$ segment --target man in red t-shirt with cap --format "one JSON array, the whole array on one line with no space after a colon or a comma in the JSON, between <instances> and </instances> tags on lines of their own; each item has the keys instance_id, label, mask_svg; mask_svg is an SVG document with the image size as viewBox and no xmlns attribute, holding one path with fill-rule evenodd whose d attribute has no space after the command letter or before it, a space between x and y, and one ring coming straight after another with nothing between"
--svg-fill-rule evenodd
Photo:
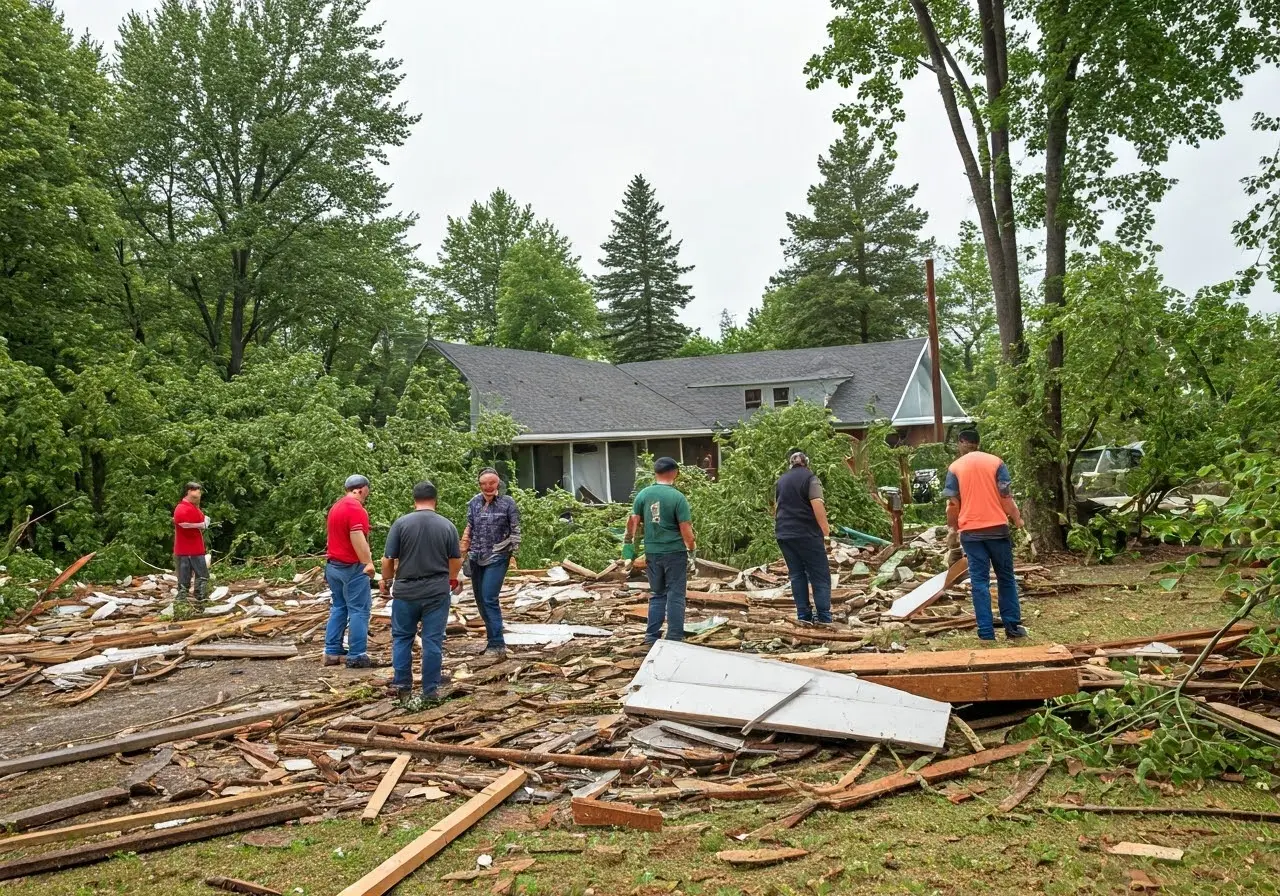
<instances>
[{"instance_id":1,"label":"man in red t-shirt with cap","mask_svg":"<svg viewBox=\"0 0 1280 896\"><path fill-rule=\"evenodd\" d=\"M364 505L370 491L369 481L364 475L354 474L345 480L345 495L332 506L327 516L327 559L325 578L331 592L331 609L326 631L323 662L324 666L339 665L345 660L348 669L372 668L376 665L367 654L367 639L371 613L371 583L375 572L369 543L370 521Z\"/></svg>"},{"instance_id":2,"label":"man in red t-shirt with cap","mask_svg":"<svg viewBox=\"0 0 1280 896\"><path fill-rule=\"evenodd\" d=\"M183 497L174 509L173 516L175 530L174 545L175 564L178 581L177 603L187 603L191 598L194 579L194 601L197 605L203 601L208 579L208 569L203 532L210 526L208 519L199 507L202 496L202 484L192 481L185 484Z\"/></svg>"}]
</instances>

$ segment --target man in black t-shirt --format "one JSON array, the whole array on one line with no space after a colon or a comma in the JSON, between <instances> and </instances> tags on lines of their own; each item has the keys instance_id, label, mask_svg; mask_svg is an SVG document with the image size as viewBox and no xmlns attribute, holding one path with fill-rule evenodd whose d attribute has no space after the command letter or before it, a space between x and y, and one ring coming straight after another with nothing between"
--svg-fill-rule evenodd
<instances>
[{"instance_id":1,"label":"man in black t-shirt","mask_svg":"<svg viewBox=\"0 0 1280 896\"><path fill-rule=\"evenodd\" d=\"M441 678L443 644L451 602L451 595L460 589L459 576L462 565L458 532L452 522L436 513L437 491L433 483L424 480L413 488L415 511L401 517L392 524L384 548L380 593L385 597L392 582L392 652L394 673L390 686L401 699L409 697L412 687L412 644L420 626L422 630L422 698L428 702L437 699Z\"/></svg>"},{"instance_id":2,"label":"man in black t-shirt","mask_svg":"<svg viewBox=\"0 0 1280 896\"><path fill-rule=\"evenodd\" d=\"M778 481L775 488L775 533L781 551L786 561L799 622L810 622L815 621L822 623L831 623L831 581L826 546L829 530L821 481L809 468L807 455L798 448L788 453L789 470Z\"/></svg>"}]
</instances>

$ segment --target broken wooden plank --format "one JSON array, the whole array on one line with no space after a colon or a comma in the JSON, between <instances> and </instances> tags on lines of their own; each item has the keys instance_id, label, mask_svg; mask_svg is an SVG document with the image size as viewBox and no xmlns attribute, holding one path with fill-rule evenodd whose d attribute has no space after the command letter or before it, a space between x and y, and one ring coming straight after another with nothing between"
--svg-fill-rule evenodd
<instances>
[{"instance_id":1,"label":"broken wooden plank","mask_svg":"<svg viewBox=\"0 0 1280 896\"><path fill-rule=\"evenodd\" d=\"M845 738L875 742L884 741L926 750L940 750L944 744L950 705L863 681L851 676L817 670L761 657L672 641L659 641L650 649L630 686L622 707L629 713L698 724L740 727L765 713L764 729L813 737ZM804 690L780 708L767 712L804 683Z\"/></svg>"},{"instance_id":2,"label":"broken wooden plank","mask_svg":"<svg viewBox=\"0 0 1280 896\"><path fill-rule=\"evenodd\" d=\"M688 740L702 743L729 752L737 752L745 748L746 742L742 739L715 733L693 726L667 720L659 720L656 724L660 729Z\"/></svg>"},{"instance_id":3,"label":"broken wooden plank","mask_svg":"<svg viewBox=\"0 0 1280 896\"><path fill-rule=\"evenodd\" d=\"M248 896L283 896L282 891L277 890L254 883L237 879L217 876L205 878L205 884L210 887Z\"/></svg>"},{"instance_id":4,"label":"broken wooden plank","mask_svg":"<svg viewBox=\"0 0 1280 896\"><path fill-rule=\"evenodd\" d=\"M895 674L982 671L1002 669L1033 668L1039 666L1074 666L1076 661L1070 650L1061 645L1014 647L991 650L911 651L904 653L860 653L791 658L790 663L833 672L852 673L862 676L886 676Z\"/></svg>"},{"instance_id":5,"label":"broken wooden plank","mask_svg":"<svg viewBox=\"0 0 1280 896\"><path fill-rule=\"evenodd\" d=\"M618 769L624 771L633 771L645 765L647 761L644 757L615 758L559 753L540 753L515 749L487 748L427 741L410 741L387 737L372 737L354 733L329 730L322 735L324 741L381 749L438 755L465 756L493 761L534 765L553 763L563 766L596 770Z\"/></svg>"},{"instance_id":6,"label":"broken wooden plank","mask_svg":"<svg viewBox=\"0 0 1280 896\"><path fill-rule=\"evenodd\" d=\"M1180 815L1228 818L1234 820L1273 823L1280 823L1280 812L1210 807L1146 806L1115 806L1088 804L1053 803L1044 807L1045 811L1053 810L1087 812L1101 814L1149 815Z\"/></svg>"},{"instance_id":7,"label":"broken wooden plank","mask_svg":"<svg viewBox=\"0 0 1280 896\"><path fill-rule=\"evenodd\" d=\"M962 776L972 769L1015 757L1026 752L1035 743L1033 739L927 765L915 772L907 771L894 774L858 785L840 795L827 798L824 804L836 809L845 810L855 808L887 795L916 787L923 781L932 784Z\"/></svg>"},{"instance_id":8,"label":"broken wooden plank","mask_svg":"<svg viewBox=\"0 0 1280 896\"><path fill-rule=\"evenodd\" d=\"M486 815L522 786L528 775L521 769L512 769L496 780L475 797L437 823L428 831L386 860L376 868L340 892L338 896L382 896Z\"/></svg>"},{"instance_id":9,"label":"broken wooden plank","mask_svg":"<svg viewBox=\"0 0 1280 896\"><path fill-rule=\"evenodd\" d=\"M4 880L95 863L122 853L140 853L252 829L279 824L313 814L310 802L296 802L276 807L268 807L228 817L193 823L167 829L136 834L0 863L0 880Z\"/></svg>"},{"instance_id":10,"label":"broken wooden plank","mask_svg":"<svg viewBox=\"0 0 1280 896\"><path fill-rule=\"evenodd\" d=\"M833 785L818 788L816 792L820 794L827 795L841 792L854 785L857 780L876 758L882 746L877 743L870 746L855 766L847 772Z\"/></svg>"},{"instance_id":11,"label":"broken wooden plank","mask_svg":"<svg viewBox=\"0 0 1280 896\"><path fill-rule=\"evenodd\" d=\"M245 725L270 719L312 705L312 701L272 701L247 711L227 716L211 718L129 735L6 760L0 760L0 777L17 772L68 764L118 753L128 753L199 736L231 732Z\"/></svg>"},{"instance_id":12,"label":"broken wooden plank","mask_svg":"<svg viewBox=\"0 0 1280 896\"><path fill-rule=\"evenodd\" d=\"M716 852L716 858L731 865L751 867L762 867L801 858L809 854L807 850L796 848L781 848L777 849L731 850Z\"/></svg>"},{"instance_id":13,"label":"broken wooden plank","mask_svg":"<svg viewBox=\"0 0 1280 896\"><path fill-rule=\"evenodd\" d=\"M295 644L259 644L213 642L191 646L187 650L187 657L192 658L217 659L286 659L298 656L298 650Z\"/></svg>"},{"instance_id":14,"label":"broken wooden plank","mask_svg":"<svg viewBox=\"0 0 1280 896\"><path fill-rule=\"evenodd\" d=\"M96 556L96 552L92 552L76 560L61 573L39 594L43 598L56 591Z\"/></svg>"},{"instance_id":15,"label":"broken wooden plank","mask_svg":"<svg viewBox=\"0 0 1280 896\"><path fill-rule=\"evenodd\" d=\"M1182 849L1166 847L1150 844L1144 844L1128 842L1119 843L1103 846L1107 854L1134 857L1139 857L1171 862L1180 862L1185 854Z\"/></svg>"},{"instance_id":16,"label":"broken wooden plank","mask_svg":"<svg viewBox=\"0 0 1280 896\"><path fill-rule=\"evenodd\" d=\"M1022 784L1012 793L998 804L996 811L1002 813L1012 812L1019 805L1035 790L1052 766L1052 756L1048 760L1030 773Z\"/></svg>"},{"instance_id":17,"label":"broken wooden plank","mask_svg":"<svg viewBox=\"0 0 1280 896\"><path fill-rule=\"evenodd\" d=\"M894 600L889 609L882 614L885 618L896 620L905 620L937 601L945 591L948 572L943 571L927 579L907 594Z\"/></svg>"},{"instance_id":18,"label":"broken wooden plank","mask_svg":"<svg viewBox=\"0 0 1280 896\"><path fill-rule=\"evenodd\" d=\"M0 828L12 831L23 831L72 817L122 804L128 801L130 793L128 788L112 787L81 794L6 815L0 817Z\"/></svg>"},{"instance_id":19,"label":"broken wooden plank","mask_svg":"<svg viewBox=\"0 0 1280 896\"><path fill-rule=\"evenodd\" d=\"M572 797L576 798L593 800L608 790L611 785L620 777L620 771L612 770L605 773L591 783L572 791Z\"/></svg>"},{"instance_id":20,"label":"broken wooden plank","mask_svg":"<svg viewBox=\"0 0 1280 896\"><path fill-rule=\"evenodd\" d=\"M54 701L60 706L75 706L87 701L106 687L116 677L117 669L113 667L108 669L107 673L91 686L84 690L68 697L59 698Z\"/></svg>"},{"instance_id":21,"label":"broken wooden plank","mask_svg":"<svg viewBox=\"0 0 1280 896\"><path fill-rule=\"evenodd\" d=\"M1280 722L1266 716L1225 703L1211 702L1206 705L1212 710L1250 728L1276 738L1280 738Z\"/></svg>"},{"instance_id":22,"label":"broken wooden plank","mask_svg":"<svg viewBox=\"0 0 1280 896\"><path fill-rule=\"evenodd\" d=\"M396 757L392 764L373 793L361 816L361 822L370 823L375 820L406 769L411 759L410 755L405 752Z\"/></svg>"},{"instance_id":23,"label":"broken wooden plank","mask_svg":"<svg viewBox=\"0 0 1280 896\"><path fill-rule=\"evenodd\" d=\"M907 692L919 696L950 703L996 702L1026 700L1042 700L1076 693L1080 690L1078 669L1073 666L1064 667L922 674L861 675L862 680Z\"/></svg>"},{"instance_id":24,"label":"broken wooden plank","mask_svg":"<svg viewBox=\"0 0 1280 896\"><path fill-rule=\"evenodd\" d=\"M153 758L143 761L133 768L125 782L125 786L129 788L131 795L137 796L144 795L154 795L158 790L150 783L152 778L171 764L175 751L171 748L164 748Z\"/></svg>"},{"instance_id":25,"label":"broken wooden plank","mask_svg":"<svg viewBox=\"0 0 1280 896\"><path fill-rule=\"evenodd\" d=\"M296 794L309 789L309 783L291 785L252 791L202 802L173 805L144 812L18 835L0 839L0 850L7 850L133 829L171 820L221 814L280 797Z\"/></svg>"},{"instance_id":26,"label":"broken wooden plank","mask_svg":"<svg viewBox=\"0 0 1280 896\"><path fill-rule=\"evenodd\" d=\"M571 804L574 823L583 826L619 827L650 831L658 831L662 829L663 817L659 810L638 808L624 803L605 802L574 797Z\"/></svg>"}]
</instances>

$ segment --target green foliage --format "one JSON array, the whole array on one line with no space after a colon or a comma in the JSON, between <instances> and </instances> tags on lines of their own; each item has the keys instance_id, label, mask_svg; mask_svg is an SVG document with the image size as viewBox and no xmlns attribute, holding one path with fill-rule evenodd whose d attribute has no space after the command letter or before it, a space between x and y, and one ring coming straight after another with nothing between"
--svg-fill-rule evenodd
<instances>
[{"instance_id":1,"label":"green foliage","mask_svg":"<svg viewBox=\"0 0 1280 896\"><path fill-rule=\"evenodd\" d=\"M941 249L936 288L940 336L942 340L944 372L963 407L976 408L995 385L996 372L993 355L998 351L992 282L984 245L977 228L970 220L961 224L957 245Z\"/></svg>"},{"instance_id":2,"label":"green foliage","mask_svg":"<svg viewBox=\"0 0 1280 896\"><path fill-rule=\"evenodd\" d=\"M115 72L118 102L113 128L114 179L122 205L135 228L134 254L142 267L173 291L175 324L203 344L230 377L240 373L248 345L318 321L339 330L353 322L344 312L358 296L400 296L399 316L410 317L406 237L412 218L384 216L388 186L377 177L373 163L384 159L387 147L401 145L418 119L390 99L402 78L396 61L379 58L381 26L362 22L368 0L210 0L202 4L165 0L152 16L130 15L122 26ZM331 273L325 279L295 275L319 270Z\"/></svg>"},{"instance_id":3,"label":"green foliage","mask_svg":"<svg viewBox=\"0 0 1280 896\"><path fill-rule=\"evenodd\" d=\"M1260 277L1266 276L1276 290L1280 292L1280 148L1275 152L1260 158L1258 173L1243 179L1246 194L1254 200L1254 204L1242 219L1233 225L1233 233L1239 247L1257 253L1257 261L1244 272L1243 290L1247 292ZM1280 132L1280 117L1257 112L1254 117L1253 130L1260 132Z\"/></svg>"},{"instance_id":4,"label":"green foliage","mask_svg":"<svg viewBox=\"0 0 1280 896\"><path fill-rule=\"evenodd\" d=\"M629 183L620 208L613 219L610 237L600 246L605 256L599 261L605 272L595 280L599 296L604 303L604 336L615 363L655 360L674 356L688 338L689 330L677 321L676 313L692 300L690 287L679 280L694 268L678 264L681 241L673 241L668 221L662 218L663 206L657 201L654 188L638 173Z\"/></svg>"},{"instance_id":5,"label":"green foliage","mask_svg":"<svg viewBox=\"0 0 1280 896\"><path fill-rule=\"evenodd\" d=\"M568 255L567 245L528 237L512 247L501 269L498 305L498 329L496 343L503 347L589 358L594 354L594 337L598 329L597 311L591 287L578 265L578 259Z\"/></svg>"},{"instance_id":6,"label":"green foliage","mask_svg":"<svg viewBox=\"0 0 1280 896\"><path fill-rule=\"evenodd\" d=\"M932 247L919 236L929 215L911 203L918 188L892 184L893 166L890 156L877 151L875 141L848 125L844 134L817 163L823 181L808 190L809 215L787 213L790 237L782 242L788 264L774 279L775 289L770 298L785 309L780 315L779 348L881 341L918 333L925 323L923 261Z\"/></svg>"}]
</instances>

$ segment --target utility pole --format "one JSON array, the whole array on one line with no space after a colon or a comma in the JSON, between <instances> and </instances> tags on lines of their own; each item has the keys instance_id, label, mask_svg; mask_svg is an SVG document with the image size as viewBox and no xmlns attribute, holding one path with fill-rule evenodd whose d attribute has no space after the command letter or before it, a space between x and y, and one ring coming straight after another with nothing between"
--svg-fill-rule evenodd
<instances>
[{"instance_id":1,"label":"utility pole","mask_svg":"<svg viewBox=\"0 0 1280 896\"><path fill-rule=\"evenodd\" d=\"M935 433L935 441L940 443L946 441L942 415L941 371L937 309L934 274L934 259L928 258L925 263L929 322L929 344L931 363L931 387Z\"/></svg>"}]
</instances>

